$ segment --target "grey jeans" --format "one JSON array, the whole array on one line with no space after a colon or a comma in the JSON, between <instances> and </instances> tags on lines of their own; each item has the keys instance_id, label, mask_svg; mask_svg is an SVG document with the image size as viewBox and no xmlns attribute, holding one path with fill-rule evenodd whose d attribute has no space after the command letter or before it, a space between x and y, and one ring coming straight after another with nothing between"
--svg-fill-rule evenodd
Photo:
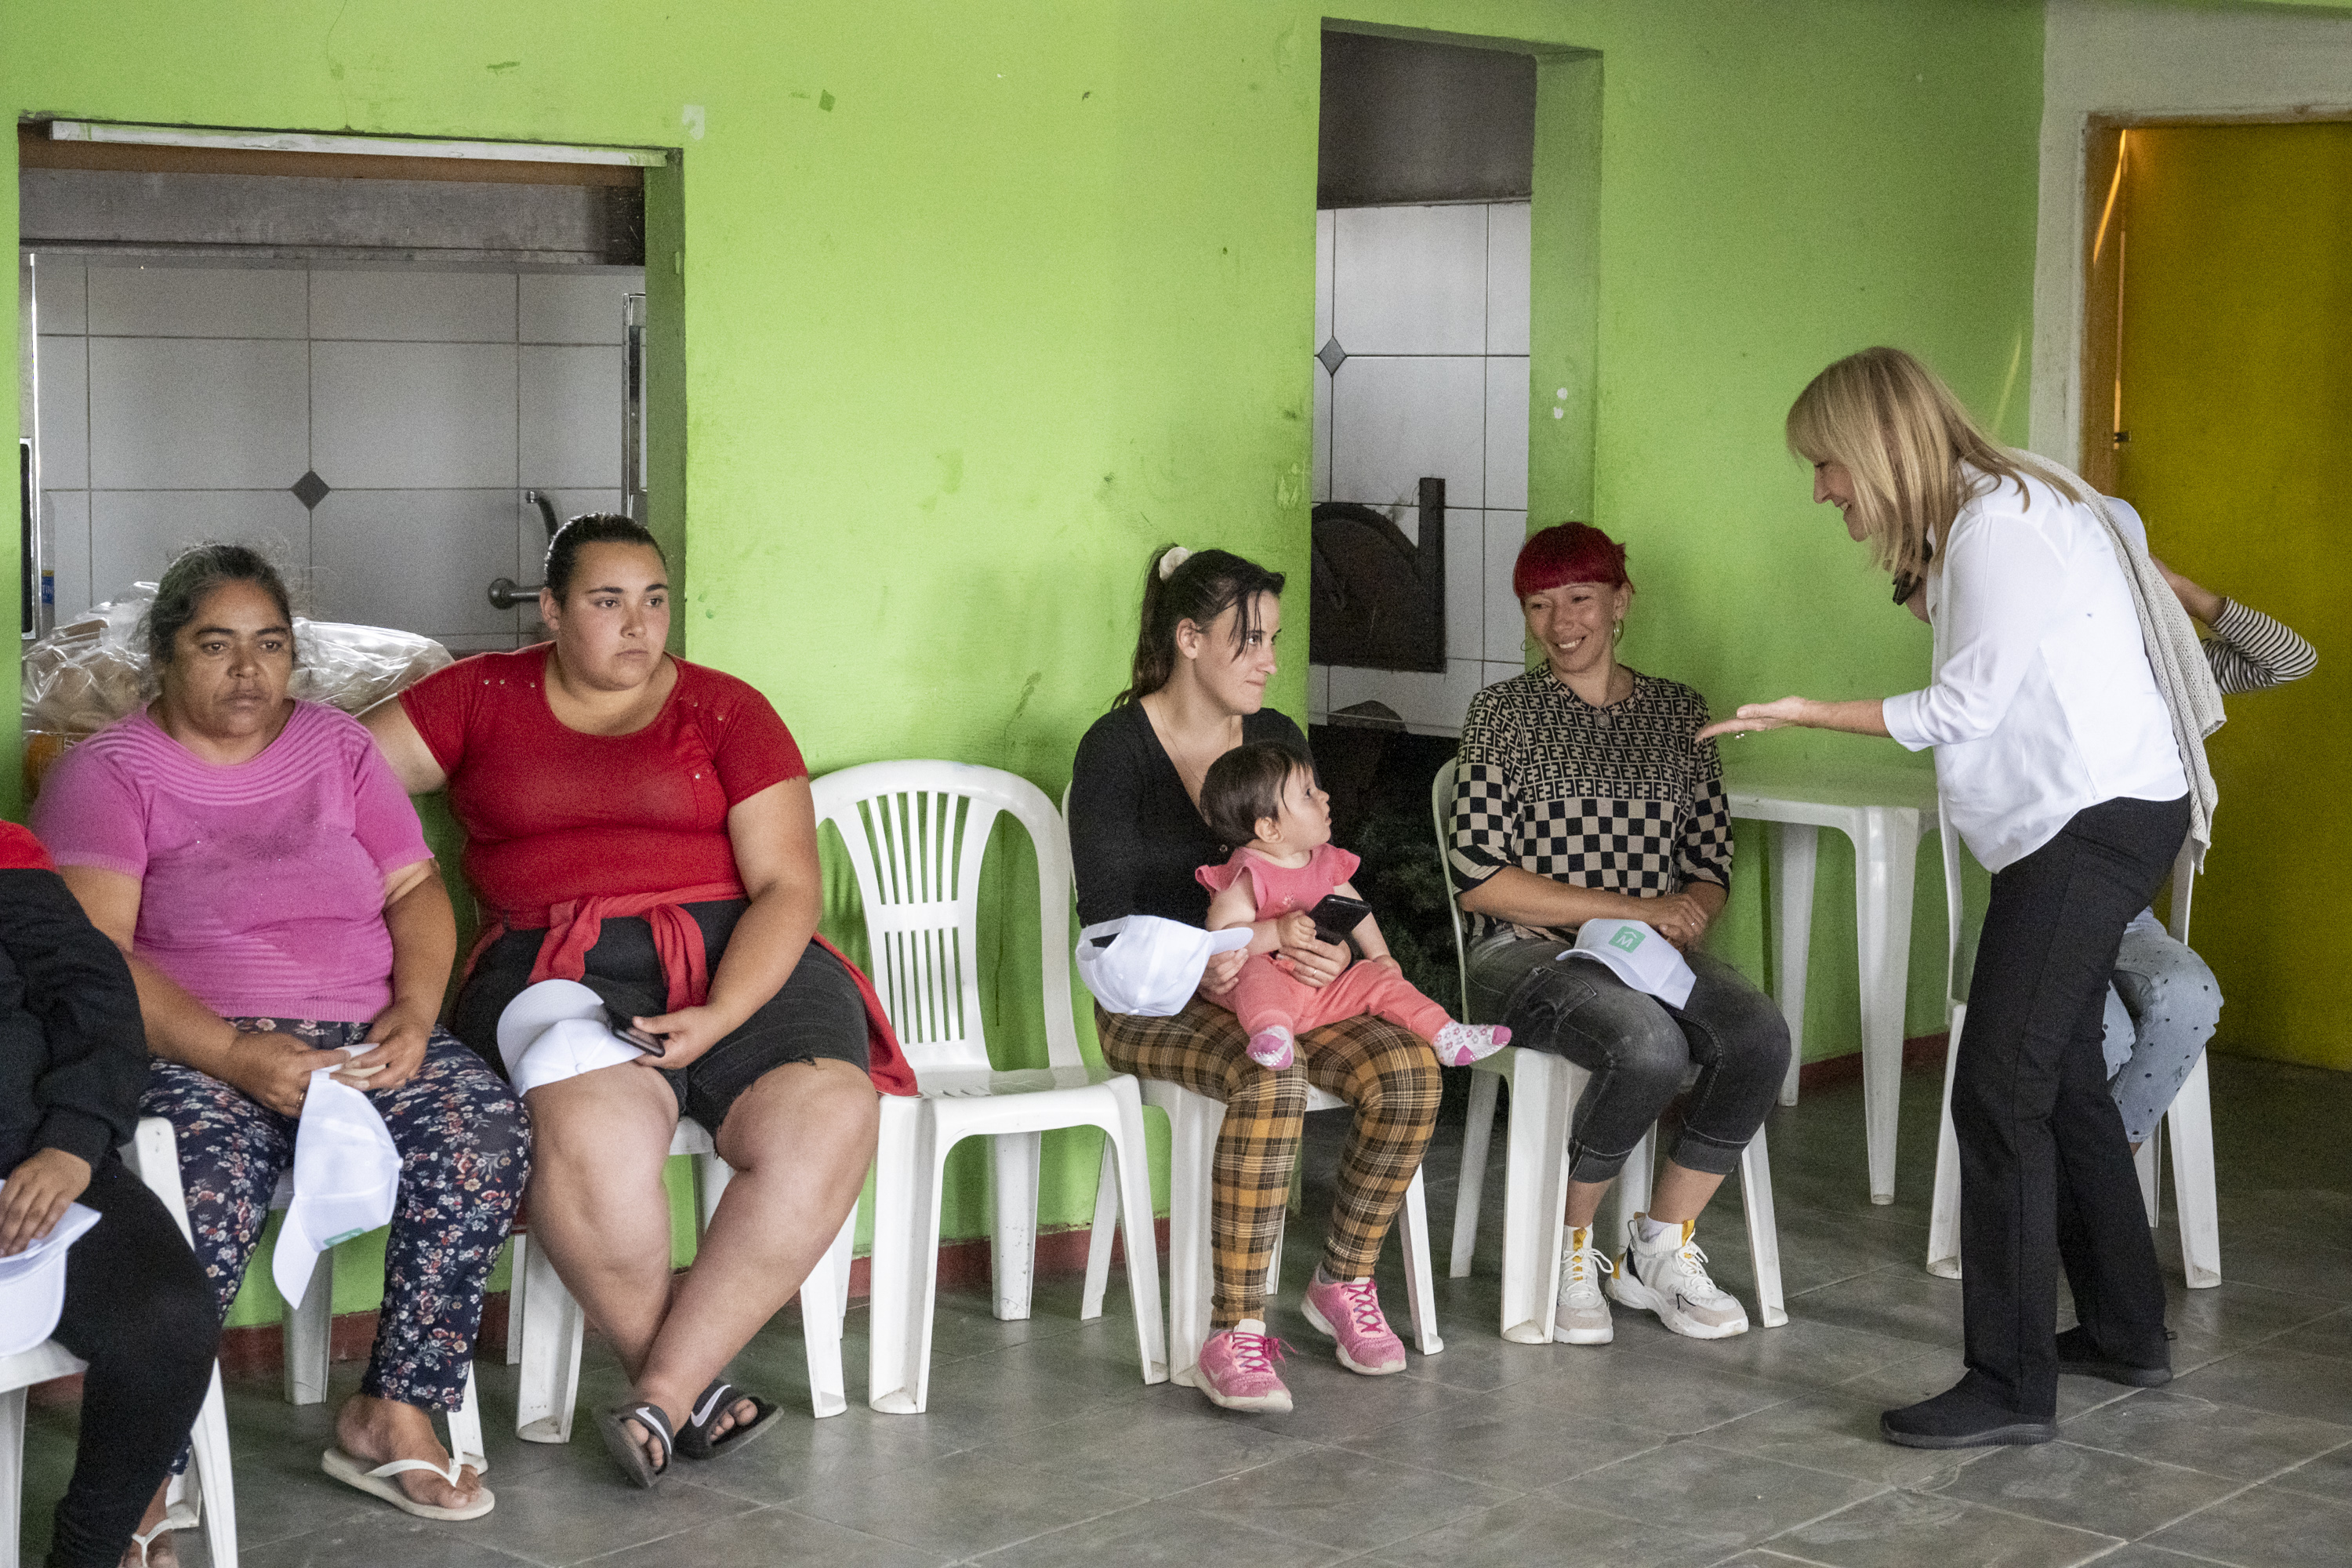
<instances>
[{"instance_id":1,"label":"grey jeans","mask_svg":"<svg viewBox=\"0 0 2352 1568\"><path fill-rule=\"evenodd\" d=\"M1498 932L1478 942L1467 953L1470 1003L1475 1018L1510 1026L1514 1045L1561 1055L1593 1075L1574 1110L1570 1141L1570 1178L1588 1183L1610 1180L1696 1068L1696 1076L1670 1157L1694 1172L1720 1175L1730 1173L1774 1101L1790 1057L1789 1034L1777 1006L1733 967L1701 952L1686 955L1697 979L1685 1006L1677 1008L1630 987L1610 969L1587 959L1559 961L1569 944Z\"/></svg>"},{"instance_id":2,"label":"grey jeans","mask_svg":"<svg viewBox=\"0 0 2352 1568\"><path fill-rule=\"evenodd\" d=\"M2222 999L2213 973L2196 953L2150 921L2136 921L2125 932L2106 1002L2104 1049L2112 1095L2122 1116L2127 1136L2135 1145L2154 1135L2162 1118L2216 1029Z\"/></svg>"}]
</instances>

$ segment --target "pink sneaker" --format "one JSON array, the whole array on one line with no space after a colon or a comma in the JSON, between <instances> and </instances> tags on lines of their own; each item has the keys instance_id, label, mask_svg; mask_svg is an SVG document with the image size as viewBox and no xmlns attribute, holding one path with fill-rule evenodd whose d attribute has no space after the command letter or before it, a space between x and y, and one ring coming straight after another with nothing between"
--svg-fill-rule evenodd
<instances>
[{"instance_id":1,"label":"pink sneaker","mask_svg":"<svg viewBox=\"0 0 2352 1568\"><path fill-rule=\"evenodd\" d=\"M1440 1061L1447 1066L1461 1067L1484 1058L1507 1045L1513 1032L1507 1026L1448 1023L1438 1031L1432 1043Z\"/></svg>"},{"instance_id":2,"label":"pink sneaker","mask_svg":"<svg viewBox=\"0 0 2352 1568\"><path fill-rule=\"evenodd\" d=\"M1294 1408L1290 1393L1276 1373L1274 1363L1282 1358L1286 1348L1280 1340L1265 1333L1237 1328L1213 1333L1202 1347L1196 1370L1197 1386L1215 1404L1227 1409L1286 1413Z\"/></svg>"},{"instance_id":3,"label":"pink sneaker","mask_svg":"<svg viewBox=\"0 0 2352 1568\"><path fill-rule=\"evenodd\" d=\"M1245 1048L1250 1058L1268 1069L1278 1071L1290 1068L1295 1058L1292 1032L1286 1027L1276 1025L1251 1036Z\"/></svg>"},{"instance_id":4,"label":"pink sneaker","mask_svg":"<svg viewBox=\"0 0 2352 1568\"><path fill-rule=\"evenodd\" d=\"M1406 1365L1405 1350L1400 1339L1388 1326L1379 1303L1374 1281L1337 1282L1325 1279L1318 1266L1309 1281L1303 1302L1305 1315L1315 1328L1337 1341L1339 1361L1350 1371L1368 1375L1383 1375L1401 1372Z\"/></svg>"}]
</instances>

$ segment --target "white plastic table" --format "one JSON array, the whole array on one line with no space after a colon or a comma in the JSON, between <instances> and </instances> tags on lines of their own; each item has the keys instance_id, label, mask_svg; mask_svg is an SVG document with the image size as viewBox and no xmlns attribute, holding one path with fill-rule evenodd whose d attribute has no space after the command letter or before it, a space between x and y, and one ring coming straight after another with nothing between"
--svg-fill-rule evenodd
<instances>
[{"instance_id":1,"label":"white plastic table","mask_svg":"<svg viewBox=\"0 0 2352 1568\"><path fill-rule=\"evenodd\" d=\"M1922 836L1937 821L1935 774L1918 768L1801 765L1758 762L1738 754L1743 742L1725 740L1727 788L1733 817L1770 822L1779 943L1777 993L1793 1047L1780 1103L1797 1103L1819 829L1827 826L1846 834L1855 850L1855 900L1868 1171L1873 1204L1892 1204L1916 851Z\"/></svg>"}]
</instances>

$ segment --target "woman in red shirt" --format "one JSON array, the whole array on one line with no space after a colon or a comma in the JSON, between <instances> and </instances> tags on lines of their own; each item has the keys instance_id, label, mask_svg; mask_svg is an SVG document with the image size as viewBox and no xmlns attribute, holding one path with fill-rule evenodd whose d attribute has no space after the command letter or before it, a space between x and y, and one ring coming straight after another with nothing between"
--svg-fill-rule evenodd
<instances>
[{"instance_id":1,"label":"woman in red shirt","mask_svg":"<svg viewBox=\"0 0 2352 1568\"><path fill-rule=\"evenodd\" d=\"M552 642L467 659L417 684L364 718L383 752L413 795L444 789L469 839L463 860L486 924L452 1020L455 1034L495 1062L499 1015L524 986L551 978L578 979L600 995L617 1024L658 1038L662 1051L530 1089L537 1155L528 1194L532 1233L586 1314L613 1342L632 1382L630 1400L599 1419L615 1457L640 1484L652 1485L676 1450L696 1459L740 1445L776 1411L720 1380L720 1371L793 1293L856 1202L877 1141L877 1089L910 1093L913 1083L864 976L814 934L822 897L807 769L767 700L744 681L665 654L670 615L665 558L650 534L627 518L586 515L567 524L550 545L540 606ZM688 1271L672 1290L665 1158L682 1114L703 1123L735 1173Z\"/></svg>"}]
</instances>

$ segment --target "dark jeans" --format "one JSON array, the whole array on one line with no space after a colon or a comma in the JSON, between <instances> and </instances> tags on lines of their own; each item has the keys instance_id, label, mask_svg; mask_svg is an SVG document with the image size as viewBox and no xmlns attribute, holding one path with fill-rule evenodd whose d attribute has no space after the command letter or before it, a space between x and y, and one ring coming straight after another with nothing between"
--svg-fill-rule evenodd
<instances>
[{"instance_id":1,"label":"dark jeans","mask_svg":"<svg viewBox=\"0 0 2352 1568\"><path fill-rule=\"evenodd\" d=\"M2106 1357L2138 1365L2167 1363L2163 1289L2124 1126L2107 1085L2102 1047L2105 994L2126 923L2147 904L2178 851L2189 822L2186 797L2164 803L2117 797L2080 811L2050 843L1993 876L1954 1074L1952 1112L1961 1163L1961 1227L1967 1387L2030 1421L2053 1417L2056 1390L2056 1271L2063 1258L2080 1321Z\"/></svg>"},{"instance_id":2,"label":"dark jeans","mask_svg":"<svg viewBox=\"0 0 2352 1568\"><path fill-rule=\"evenodd\" d=\"M56 1507L48 1562L55 1568L113 1568L200 1410L209 1382L220 1323L204 1270L162 1203L120 1160L109 1155L97 1168L80 1201L104 1216L69 1249L62 1315L51 1337L87 1363L75 1468L66 1493Z\"/></svg>"},{"instance_id":3,"label":"dark jeans","mask_svg":"<svg viewBox=\"0 0 2352 1568\"><path fill-rule=\"evenodd\" d=\"M1559 960L1570 944L1498 934L1477 942L1467 954L1472 1016L1511 1027L1514 1045L1561 1055L1593 1075L1574 1110L1570 1142L1570 1179L1602 1183L1612 1177L1696 1067L1698 1072L1670 1159L1688 1170L1719 1175L1728 1173L1766 1118L1786 1070L1790 1041L1778 1007L1733 967L1701 952L1685 955L1697 978L1686 1003L1679 1009L1633 989L1603 964L1586 959Z\"/></svg>"}]
</instances>

